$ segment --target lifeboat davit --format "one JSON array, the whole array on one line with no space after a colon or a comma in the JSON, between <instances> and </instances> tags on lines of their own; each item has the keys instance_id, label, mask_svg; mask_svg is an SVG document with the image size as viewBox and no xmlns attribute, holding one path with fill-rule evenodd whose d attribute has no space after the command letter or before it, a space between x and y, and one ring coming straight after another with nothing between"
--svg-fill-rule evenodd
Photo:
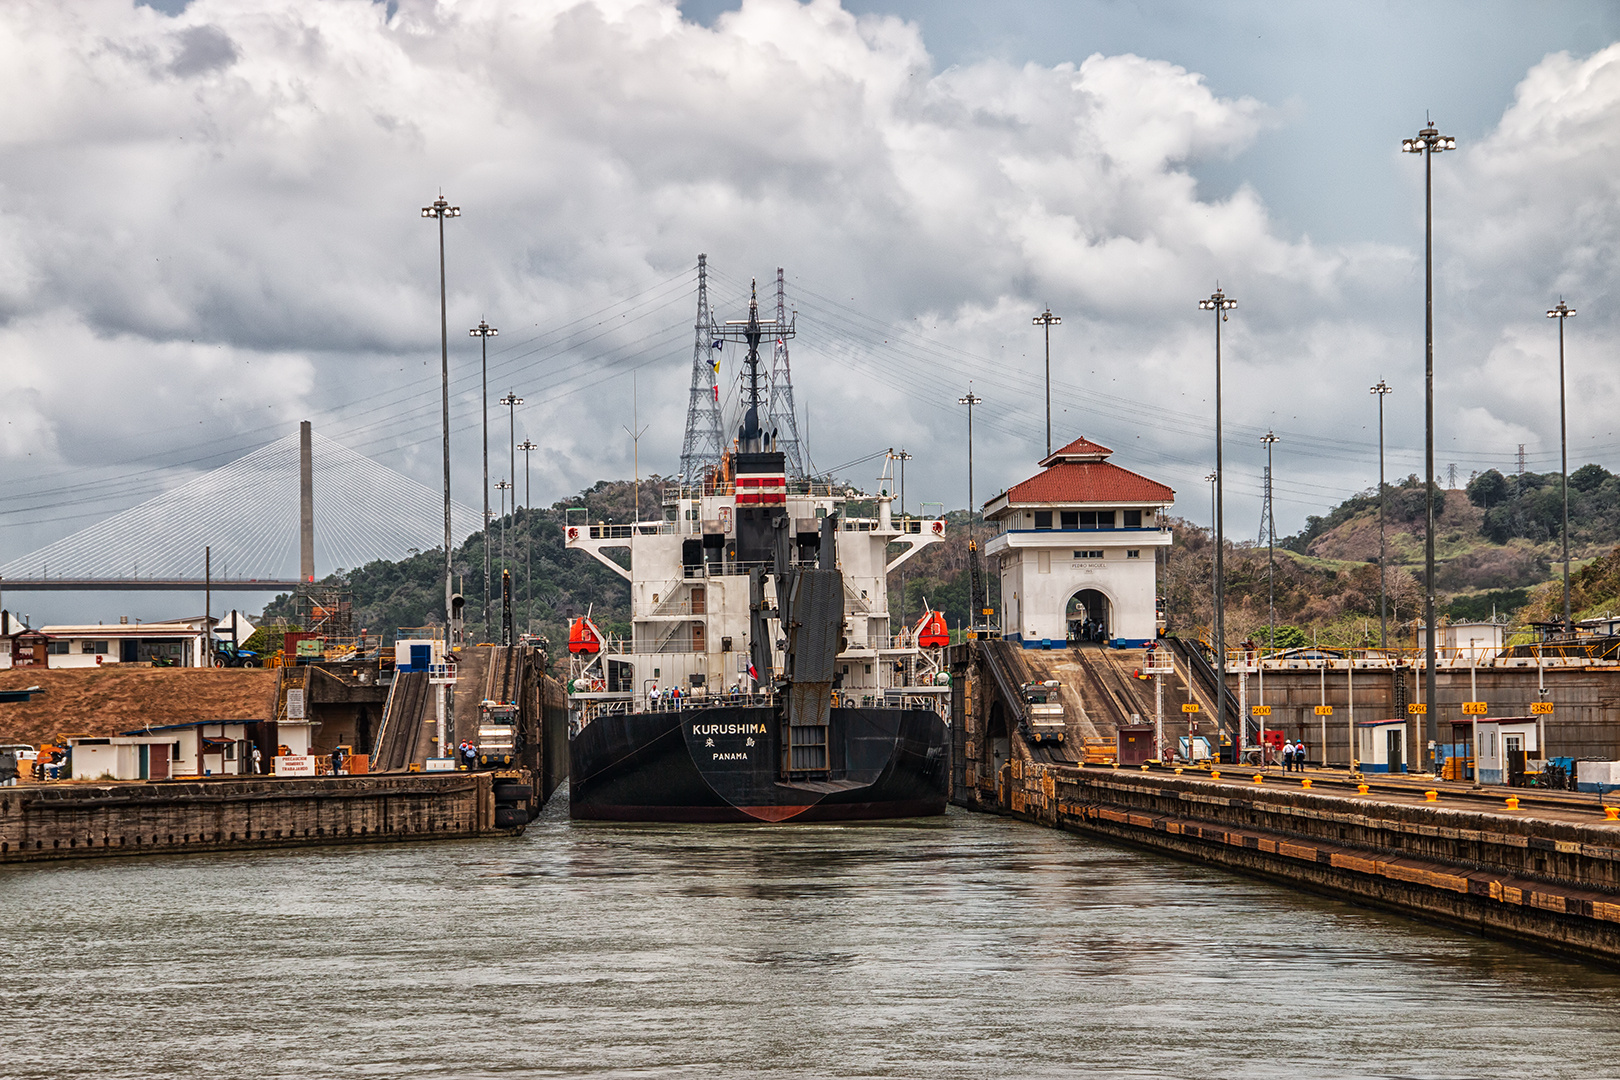
<instances>
[{"instance_id":1,"label":"lifeboat davit","mask_svg":"<svg viewBox=\"0 0 1620 1080\"><path fill-rule=\"evenodd\" d=\"M579 617L574 620L570 627L568 649L571 654L595 654L601 651L601 638L593 623L585 617Z\"/></svg>"},{"instance_id":2,"label":"lifeboat davit","mask_svg":"<svg viewBox=\"0 0 1620 1080\"><path fill-rule=\"evenodd\" d=\"M948 627L941 611L927 611L917 625L916 641L919 648L935 648L944 647L950 644Z\"/></svg>"}]
</instances>

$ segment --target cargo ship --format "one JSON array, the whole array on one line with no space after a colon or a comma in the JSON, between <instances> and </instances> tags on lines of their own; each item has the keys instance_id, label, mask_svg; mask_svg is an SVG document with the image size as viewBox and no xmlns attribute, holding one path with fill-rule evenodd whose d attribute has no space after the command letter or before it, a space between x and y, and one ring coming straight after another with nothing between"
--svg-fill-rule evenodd
<instances>
[{"instance_id":1,"label":"cargo ship","mask_svg":"<svg viewBox=\"0 0 1620 1080\"><path fill-rule=\"evenodd\" d=\"M948 677L942 666L945 626L939 614L927 611L914 627L890 627L888 574L945 535L944 518L896 515L887 490L870 496L826 481L791 474L774 432L765 429L759 344L792 333L779 319L761 320L756 291L746 319L725 325L746 348L736 436L716 467L664 486L661 520L628 524L592 522L582 509L565 515L565 545L593 556L630 582L632 616L629 635L607 635L588 616L573 620L569 640L570 812L574 819L679 822L815 822L924 816L944 813L948 780ZM628 568L610 553L628 551Z\"/></svg>"}]
</instances>

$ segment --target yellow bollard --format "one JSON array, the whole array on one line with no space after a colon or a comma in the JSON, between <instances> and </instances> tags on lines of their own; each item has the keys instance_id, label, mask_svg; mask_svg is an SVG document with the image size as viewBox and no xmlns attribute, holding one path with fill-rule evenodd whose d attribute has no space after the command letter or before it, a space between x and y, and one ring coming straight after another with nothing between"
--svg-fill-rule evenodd
<instances>
[{"instance_id":1,"label":"yellow bollard","mask_svg":"<svg viewBox=\"0 0 1620 1080\"><path fill-rule=\"evenodd\" d=\"M1439 794L1437 790L1431 789L1424 792L1426 802L1437 802Z\"/></svg>"},{"instance_id":2,"label":"yellow bollard","mask_svg":"<svg viewBox=\"0 0 1620 1080\"><path fill-rule=\"evenodd\" d=\"M1301 781L1302 789L1310 789L1312 786L1312 781L1310 778L1306 778Z\"/></svg>"},{"instance_id":3,"label":"yellow bollard","mask_svg":"<svg viewBox=\"0 0 1620 1080\"><path fill-rule=\"evenodd\" d=\"M1212 780L1219 780L1220 776L1219 770L1212 769L1210 774Z\"/></svg>"},{"instance_id":4,"label":"yellow bollard","mask_svg":"<svg viewBox=\"0 0 1620 1080\"><path fill-rule=\"evenodd\" d=\"M1141 771L1146 772L1151 770L1148 764L1144 764L1140 766Z\"/></svg>"},{"instance_id":5,"label":"yellow bollard","mask_svg":"<svg viewBox=\"0 0 1620 1080\"><path fill-rule=\"evenodd\" d=\"M1362 783L1357 786L1358 794L1365 795L1369 794L1370 790L1370 786L1366 783Z\"/></svg>"},{"instance_id":6,"label":"yellow bollard","mask_svg":"<svg viewBox=\"0 0 1620 1080\"><path fill-rule=\"evenodd\" d=\"M1607 820L1620 820L1620 807L1614 806L1605 806L1605 815Z\"/></svg>"},{"instance_id":7,"label":"yellow bollard","mask_svg":"<svg viewBox=\"0 0 1620 1080\"><path fill-rule=\"evenodd\" d=\"M1510 796L1505 799L1506 808L1510 810L1517 810L1519 807L1519 798L1516 796Z\"/></svg>"},{"instance_id":8,"label":"yellow bollard","mask_svg":"<svg viewBox=\"0 0 1620 1080\"><path fill-rule=\"evenodd\" d=\"M1261 784L1264 782L1264 778L1263 774L1256 773L1253 777L1253 782L1257 784Z\"/></svg>"},{"instance_id":9,"label":"yellow bollard","mask_svg":"<svg viewBox=\"0 0 1620 1080\"><path fill-rule=\"evenodd\" d=\"M1181 775L1185 769L1179 766L1174 769L1174 773L1177 775Z\"/></svg>"}]
</instances>

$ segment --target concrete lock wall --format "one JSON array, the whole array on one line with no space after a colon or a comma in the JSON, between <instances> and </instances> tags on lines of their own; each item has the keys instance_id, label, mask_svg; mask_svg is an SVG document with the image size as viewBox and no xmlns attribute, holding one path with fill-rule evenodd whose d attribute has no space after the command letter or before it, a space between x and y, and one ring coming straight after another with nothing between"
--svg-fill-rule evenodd
<instances>
[{"instance_id":1,"label":"concrete lock wall","mask_svg":"<svg viewBox=\"0 0 1620 1080\"><path fill-rule=\"evenodd\" d=\"M486 772L293 779L254 778L136 784L24 786L0 789L0 863L158 852L194 852L319 844L384 842L512 834L495 828L494 776Z\"/></svg>"},{"instance_id":2,"label":"concrete lock wall","mask_svg":"<svg viewBox=\"0 0 1620 1080\"><path fill-rule=\"evenodd\" d=\"M1607 824L1597 803L1577 805L1578 797L1523 811L1481 805L1482 795L1463 805L1422 802L1421 784L1390 798L1252 782L1254 770L1227 768L1220 779L1207 772L1084 767L1059 761L1051 747L1033 748L1015 734L1009 741L985 737L995 691L977 648L962 651L953 682L953 802L966 808L1002 814L1175 855L1528 945L1620 965L1620 825ZM1595 702L1584 719L1578 711L1566 731L1548 737L1575 740L1587 724L1596 727L1602 706ZM1586 683L1575 677L1563 689L1571 696Z\"/></svg>"}]
</instances>

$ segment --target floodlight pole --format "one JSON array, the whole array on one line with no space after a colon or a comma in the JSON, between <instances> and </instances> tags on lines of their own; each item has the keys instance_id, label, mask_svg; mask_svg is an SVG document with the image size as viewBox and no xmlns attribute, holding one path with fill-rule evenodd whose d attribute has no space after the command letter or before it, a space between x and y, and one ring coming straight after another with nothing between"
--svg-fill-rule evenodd
<instances>
[{"instance_id":1,"label":"floodlight pole","mask_svg":"<svg viewBox=\"0 0 1620 1080\"><path fill-rule=\"evenodd\" d=\"M1225 730L1226 655L1224 629L1224 494L1221 379L1221 325L1228 317L1228 312L1237 306L1237 301L1226 296L1218 285L1211 297L1199 301L1200 310L1213 311L1215 318L1215 421L1216 465L1214 475L1215 504L1213 510L1215 534L1214 577L1215 602L1214 627L1217 673L1216 706L1217 740Z\"/></svg>"},{"instance_id":2,"label":"floodlight pole","mask_svg":"<svg viewBox=\"0 0 1620 1080\"><path fill-rule=\"evenodd\" d=\"M959 404L967 405L968 410L968 452L967 461L968 467L969 527L970 540L973 535L974 517L976 510L973 493L973 407L982 403L982 399L973 393L970 381L970 388L967 394L958 399Z\"/></svg>"},{"instance_id":3,"label":"floodlight pole","mask_svg":"<svg viewBox=\"0 0 1620 1080\"><path fill-rule=\"evenodd\" d=\"M1566 635L1573 635L1570 589L1569 511L1568 480L1566 396L1565 387L1565 356L1564 325L1567 318L1574 316L1576 311L1568 307L1561 298L1557 306L1547 311L1547 318L1557 318L1559 329L1559 360L1560 428L1562 483L1563 611Z\"/></svg>"},{"instance_id":4,"label":"floodlight pole","mask_svg":"<svg viewBox=\"0 0 1620 1080\"><path fill-rule=\"evenodd\" d=\"M1274 512L1268 497L1267 509L1268 571L1268 645L1273 651L1276 647L1275 632L1274 549L1275 543ZM1274 484L1273 459L1273 446L1278 440L1273 431L1269 430L1261 440L1267 450L1267 476ZM1262 668L1262 699L1263 697L1263 666Z\"/></svg>"},{"instance_id":5,"label":"floodlight pole","mask_svg":"<svg viewBox=\"0 0 1620 1080\"><path fill-rule=\"evenodd\" d=\"M1435 565L1434 370L1432 155L1456 148L1455 138L1441 135L1431 122L1413 138L1402 141L1402 152L1422 154L1425 161L1426 363L1425 368L1426 537L1425 542L1425 748L1426 761L1430 771L1436 770L1435 750L1438 740L1438 719L1435 698L1436 668Z\"/></svg>"},{"instance_id":6,"label":"floodlight pole","mask_svg":"<svg viewBox=\"0 0 1620 1080\"><path fill-rule=\"evenodd\" d=\"M974 395L971 380L968 393L958 399L959 404L967 405L968 455L967 453L969 506L968 527L968 546L970 563L976 566L978 555L976 544L975 516L977 509L974 501L973 480L973 407L982 403L982 399ZM972 588L970 575L970 607L969 633L975 632L974 628L984 624L983 610L989 606L988 583L985 584L985 594L982 600Z\"/></svg>"},{"instance_id":7,"label":"floodlight pole","mask_svg":"<svg viewBox=\"0 0 1620 1080\"><path fill-rule=\"evenodd\" d=\"M525 469L526 471L524 508L531 507L531 493L530 452L539 449L539 445L526 438L525 442L516 445L516 449L523 450L525 454Z\"/></svg>"},{"instance_id":8,"label":"floodlight pole","mask_svg":"<svg viewBox=\"0 0 1620 1080\"><path fill-rule=\"evenodd\" d=\"M514 511L515 511L515 407L524 403L524 399L515 395L515 391L510 391L507 395L500 399L499 404L509 408L509 439L510 471L506 489L513 491ZM506 560L504 518L503 514L502 549L502 558Z\"/></svg>"},{"instance_id":9,"label":"floodlight pole","mask_svg":"<svg viewBox=\"0 0 1620 1080\"><path fill-rule=\"evenodd\" d=\"M531 542L525 544L524 622L524 634L529 633L532 628L532 568L531 564L532 536L531 530ZM530 486L532 477L530 465L530 452L540 447L527 438L525 442L517 445L517 449L523 450L525 454L525 496L524 505L525 509L532 507Z\"/></svg>"},{"instance_id":10,"label":"floodlight pole","mask_svg":"<svg viewBox=\"0 0 1620 1080\"><path fill-rule=\"evenodd\" d=\"M491 570L489 486L488 418L487 403L487 342L490 337L497 336L498 330L490 326L482 318L479 326L469 330L470 336L481 338L481 400L483 479L483 532L484 564L483 601L483 623L487 635L490 615Z\"/></svg>"},{"instance_id":11,"label":"floodlight pole","mask_svg":"<svg viewBox=\"0 0 1620 1080\"><path fill-rule=\"evenodd\" d=\"M1393 389L1382 379L1369 390L1378 397L1379 421L1379 487L1380 571L1380 649L1388 649L1387 625L1387 602L1386 565L1387 559L1385 522L1386 518L1385 441L1384 410L1384 399Z\"/></svg>"},{"instance_id":12,"label":"floodlight pole","mask_svg":"<svg viewBox=\"0 0 1620 1080\"><path fill-rule=\"evenodd\" d=\"M439 239L441 302L441 378L443 457L443 474L445 597L447 644L454 646L457 620L454 608L453 547L451 509L450 432L449 412L447 304L445 265L444 222L447 217L460 217L460 207L451 207L441 194L431 205L422 208L421 217L437 219ZM444 749L441 742L436 751L443 757Z\"/></svg>"},{"instance_id":13,"label":"floodlight pole","mask_svg":"<svg viewBox=\"0 0 1620 1080\"><path fill-rule=\"evenodd\" d=\"M1033 325L1043 325L1045 338L1045 373L1046 395L1045 405L1046 419L1046 456L1050 458L1052 451L1052 438L1050 404L1050 330L1052 326L1061 324L1061 318L1054 315L1048 307L1043 313L1032 320Z\"/></svg>"},{"instance_id":14,"label":"floodlight pole","mask_svg":"<svg viewBox=\"0 0 1620 1080\"><path fill-rule=\"evenodd\" d=\"M500 494L500 512L501 518L500 541L503 564L509 564L506 552L506 531L507 527L506 504L506 492L512 489L513 485L504 478L496 482L495 486ZM509 565L503 565L503 570L509 570Z\"/></svg>"}]
</instances>

